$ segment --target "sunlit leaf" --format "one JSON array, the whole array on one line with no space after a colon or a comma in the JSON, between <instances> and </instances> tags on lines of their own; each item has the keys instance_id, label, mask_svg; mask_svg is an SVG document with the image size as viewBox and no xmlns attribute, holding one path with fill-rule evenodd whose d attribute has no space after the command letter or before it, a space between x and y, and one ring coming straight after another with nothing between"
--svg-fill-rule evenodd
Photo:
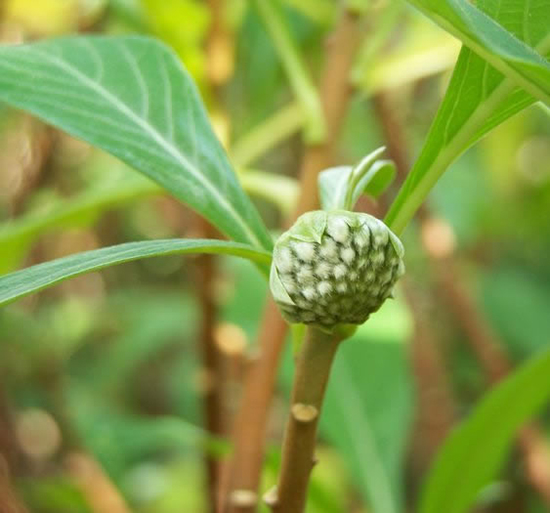
<instances>
[{"instance_id":1,"label":"sunlit leaf","mask_svg":"<svg viewBox=\"0 0 550 513\"><path fill-rule=\"evenodd\" d=\"M211 253L232 255L247 258L257 263L270 264L271 255L266 251L242 244L229 241L194 239L169 239L126 243L115 246L79 253L37 265L0 277L0 305L7 303L65 280L79 275L134 260L158 256L193 253Z\"/></svg>"},{"instance_id":2,"label":"sunlit leaf","mask_svg":"<svg viewBox=\"0 0 550 513\"><path fill-rule=\"evenodd\" d=\"M111 153L158 183L173 195L195 209L231 238L260 247L271 248L272 241L256 210L240 186L224 151L214 135L195 86L175 54L159 42L145 37L69 37L33 44L0 48L0 100L33 113L52 124Z\"/></svg>"},{"instance_id":3,"label":"sunlit leaf","mask_svg":"<svg viewBox=\"0 0 550 513\"><path fill-rule=\"evenodd\" d=\"M141 0L140 4L145 12L146 18L150 25L154 34L172 47L185 64L191 75L200 83L203 78L206 58L203 47L207 36L209 21L208 5L202 2L197 2L193 0L165 0L160 2L153 0Z\"/></svg>"},{"instance_id":4,"label":"sunlit leaf","mask_svg":"<svg viewBox=\"0 0 550 513\"><path fill-rule=\"evenodd\" d=\"M492 129L513 115L536 101L532 96L471 50L463 46L445 96L430 130L421 152L391 208L385 221L397 234L401 233L438 179L461 154ZM514 36L533 46L541 54L550 55L550 26L541 14L550 11L550 0L537 0L530 2L515 0L481 0L475 5L496 20Z\"/></svg>"},{"instance_id":5,"label":"sunlit leaf","mask_svg":"<svg viewBox=\"0 0 550 513\"><path fill-rule=\"evenodd\" d=\"M314 21L323 25L330 25L330 23L334 21L336 8L330 0L284 0L286 4L292 7Z\"/></svg>"},{"instance_id":6,"label":"sunlit leaf","mask_svg":"<svg viewBox=\"0 0 550 513\"><path fill-rule=\"evenodd\" d=\"M486 9L495 8L495 19L480 5L476 6L466 0L408 0L414 5L448 31L460 39L480 56L539 100L550 105L550 63L530 46L540 42L530 40L533 20L540 28L544 23L548 35L548 2L544 0L535 0L531 1L517 0L502 2L489 1L485 2ZM514 34L510 28L505 26L505 21L511 21L524 33Z\"/></svg>"},{"instance_id":7,"label":"sunlit leaf","mask_svg":"<svg viewBox=\"0 0 550 513\"><path fill-rule=\"evenodd\" d=\"M484 397L467 420L451 434L443 446L431 471L428 476L420 501L419 513L465 513L470 511L480 490L494 478L501 466L513 441L514 437L521 425L540 410L550 397L550 350L531 360L497 386Z\"/></svg>"}]
</instances>

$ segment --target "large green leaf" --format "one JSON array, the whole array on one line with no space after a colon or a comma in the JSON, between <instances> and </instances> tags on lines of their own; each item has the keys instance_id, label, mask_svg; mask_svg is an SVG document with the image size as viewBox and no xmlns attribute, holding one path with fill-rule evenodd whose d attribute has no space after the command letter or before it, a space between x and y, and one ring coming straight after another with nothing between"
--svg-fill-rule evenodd
<instances>
[{"instance_id":1,"label":"large green leaf","mask_svg":"<svg viewBox=\"0 0 550 513\"><path fill-rule=\"evenodd\" d=\"M500 468L513 441L517 430L549 400L550 391L550 350L531 360L487 394L468 419L451 434L443 446L429 475L421 497L419 513L466 513L472 507L480 490L492 480Z\"/></svg>"},{"instance_id":2,"label":"large green leaf","mask_svg":"<svg viewBox=\"0 0 550 513\"><path fill-rule=\"evenodd\" d=\"M243 257L262 264L269 264L271 259L269 252L244 244L227 241L196 239L170 239L127 243L76 254L40 264L0 277L0 305L7 303L70 278L118 264L149 257L177 254L196 253L220 253Z\"/></svg>"},{"instance_id":3,"label":"large green leaf","mask_svg":"<svg viewBox=\"0 0 550 513\"><path fill-rule=\"evenodd\" d=\"M501 72L512 79L536 98L550 105L550 63L539 54L530 46L533 42L529 40L529 32L526 39L517 37L489 15L466 0L408 0L445 29L460 39L470 48ZM523 30L530 25L528 12L535 8L538 24L545 23L548 31L548 9L544 10L547 3L542 0L527 1L523 0L517 0L508 3L515 8L504 15L514 18L515 25ZM490 2L497 6L497 13L501 12L503 2Z\"/></svg>"},{"instance_id":4,"label":"large green leaf","mask_svg":"<svg viewBox=\"0 0 550 513\"><path fill-rule=\"evenodd\" d=\"M446 93L420 154L391 208L385 221L396 233L401 233L438 179L461 154L492 129L513 115L536 101L532 96L471 50L463 47ZM550 11L550 0L533 0L529 3L518 0L480 0L476 5L512 33L515 37L524 41L543 54L550 55L550 26L542 14Z\"/></svg>"},{"instance_id":5,"label":"large green leaf","mask_svg":"<svg viewBox=\"0 0 550 513\"><path fill-rule=\"evenodd\" d=\"M272 241L255 208L240 186L223 149L214 135L195 85L175 54L162 44L149 38L131 37L68 37L33 44L0 47L0 100L33 113L48 122L114 155L151 178L176 197L201 213L224 233L235 240L270 249Z\"/></svg>"}]
</instances>

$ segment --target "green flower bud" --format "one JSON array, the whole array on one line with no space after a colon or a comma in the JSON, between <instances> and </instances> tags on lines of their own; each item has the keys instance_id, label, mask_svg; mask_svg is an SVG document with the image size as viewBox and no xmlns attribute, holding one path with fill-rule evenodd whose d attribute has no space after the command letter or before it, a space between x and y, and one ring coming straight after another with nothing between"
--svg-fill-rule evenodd
<instances>
[{"instance_id":1,"label":"green flower bud","mask_svg":"<svg viewBox=\"0 0 550 513\"><path fill-rule=\"evenodd\" d=\"M281 235L275 246L270 278L271 291L286 320L292 323L314 324L330 329L340 324L363 324L370 314L378 310L385 300L391 296L396 281L404 272L404 248L397 236L381 221L367 214L344 211L314 211L302 215L290 229Z\"/></svg>"}]
</instances>

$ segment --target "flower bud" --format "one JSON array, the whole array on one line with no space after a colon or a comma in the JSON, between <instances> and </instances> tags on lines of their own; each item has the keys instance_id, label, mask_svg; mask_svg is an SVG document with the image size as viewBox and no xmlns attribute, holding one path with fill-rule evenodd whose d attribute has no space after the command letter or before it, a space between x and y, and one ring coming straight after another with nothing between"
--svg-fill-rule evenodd
<instances>
[{"instance_id":1,"label":"flower bud","mask_svg":"<svg viewBox=\"0 0 550 513\"><path fill-rule=\"evenodd\" d=\"M340 324L361 324L367 320L370 314L378 310L385 300L392 295L394 284L404 272L403 256L404 252L403 245L395 234L381 221L367 214L344 211L313 211L302 215L290 229L281 235L275 246L270 278L271 291L286 320L291 323L312 324L331 329Z\"/></svg>"}]
</instances>

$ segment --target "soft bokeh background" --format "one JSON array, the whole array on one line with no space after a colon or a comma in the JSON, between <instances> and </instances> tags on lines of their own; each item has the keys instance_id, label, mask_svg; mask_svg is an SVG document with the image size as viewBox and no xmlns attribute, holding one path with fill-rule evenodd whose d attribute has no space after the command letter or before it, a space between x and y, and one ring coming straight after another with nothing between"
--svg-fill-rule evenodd
<instances>
[{"instance_id":1,"label":"soft bokeh background","mask_svg":"<svg viewBox=\"0 0 550 513\"><path fill-rule=\"evenodd\" d=\"M368 512L368 503L410 503L435 451L452 423L468 412L501 370L498 358L482 363L471 342L497 344L517 364L550 342L550 128L546 112L535 105L506 122L460 159L435 187L422 221L411 225L405 235L408 275L395 301L389 302L341 350L332 376L321 426L320 463L313 474L309 512ZM206 512L204 454L222 457L230 449L226 442L205 437L201 399L211 380L202 370L198 339L201 317L197 258L169 257L137 262L77 278L0 310L0 451L15 477L22 497L32 513L94 512L88 493L108 494L89 467L99 465L125 497L133 512ZM294 205L298 186L296 179L304 146L300 135L301 115L272 44L257 15L244 0L209 2L186 0L5 0L0 8L0 42L40 39L69 33L152 34L173 46L199 85L214 124L270 228L276 232ZM133 240L196 236L203 228L196 216L116 160L26 115L0 105L0 273L79 251ZM442 95L460 44L400 2L385 15L384 33L377 47L364 46L353 70L354 86L344 130L337 148L338 163L351 164L379 145L386 144L384 116L392 116L403 137L403 152L410 160L419 150ZM248 262L218 257L213 285L216 313L213 331L223 358L223 419L229 431L248 360L255 355L255 336L267 290L265 282ZM331 0L285 0L285 14L313 76L318 76L335 13ZM541 512L546 510L530 486L517 450L500 478L485 494L490 511ZM292 372L290 347L281 374L270 423L265 487L273 483ZM224 25L215 50L207 45L217 19ZM268 132L257 129L274 118L278 120ZM384 213L384 206L367 202L364 207ZM377 16L389 7L378 1Z\"/></svg>"}]
</instances>

